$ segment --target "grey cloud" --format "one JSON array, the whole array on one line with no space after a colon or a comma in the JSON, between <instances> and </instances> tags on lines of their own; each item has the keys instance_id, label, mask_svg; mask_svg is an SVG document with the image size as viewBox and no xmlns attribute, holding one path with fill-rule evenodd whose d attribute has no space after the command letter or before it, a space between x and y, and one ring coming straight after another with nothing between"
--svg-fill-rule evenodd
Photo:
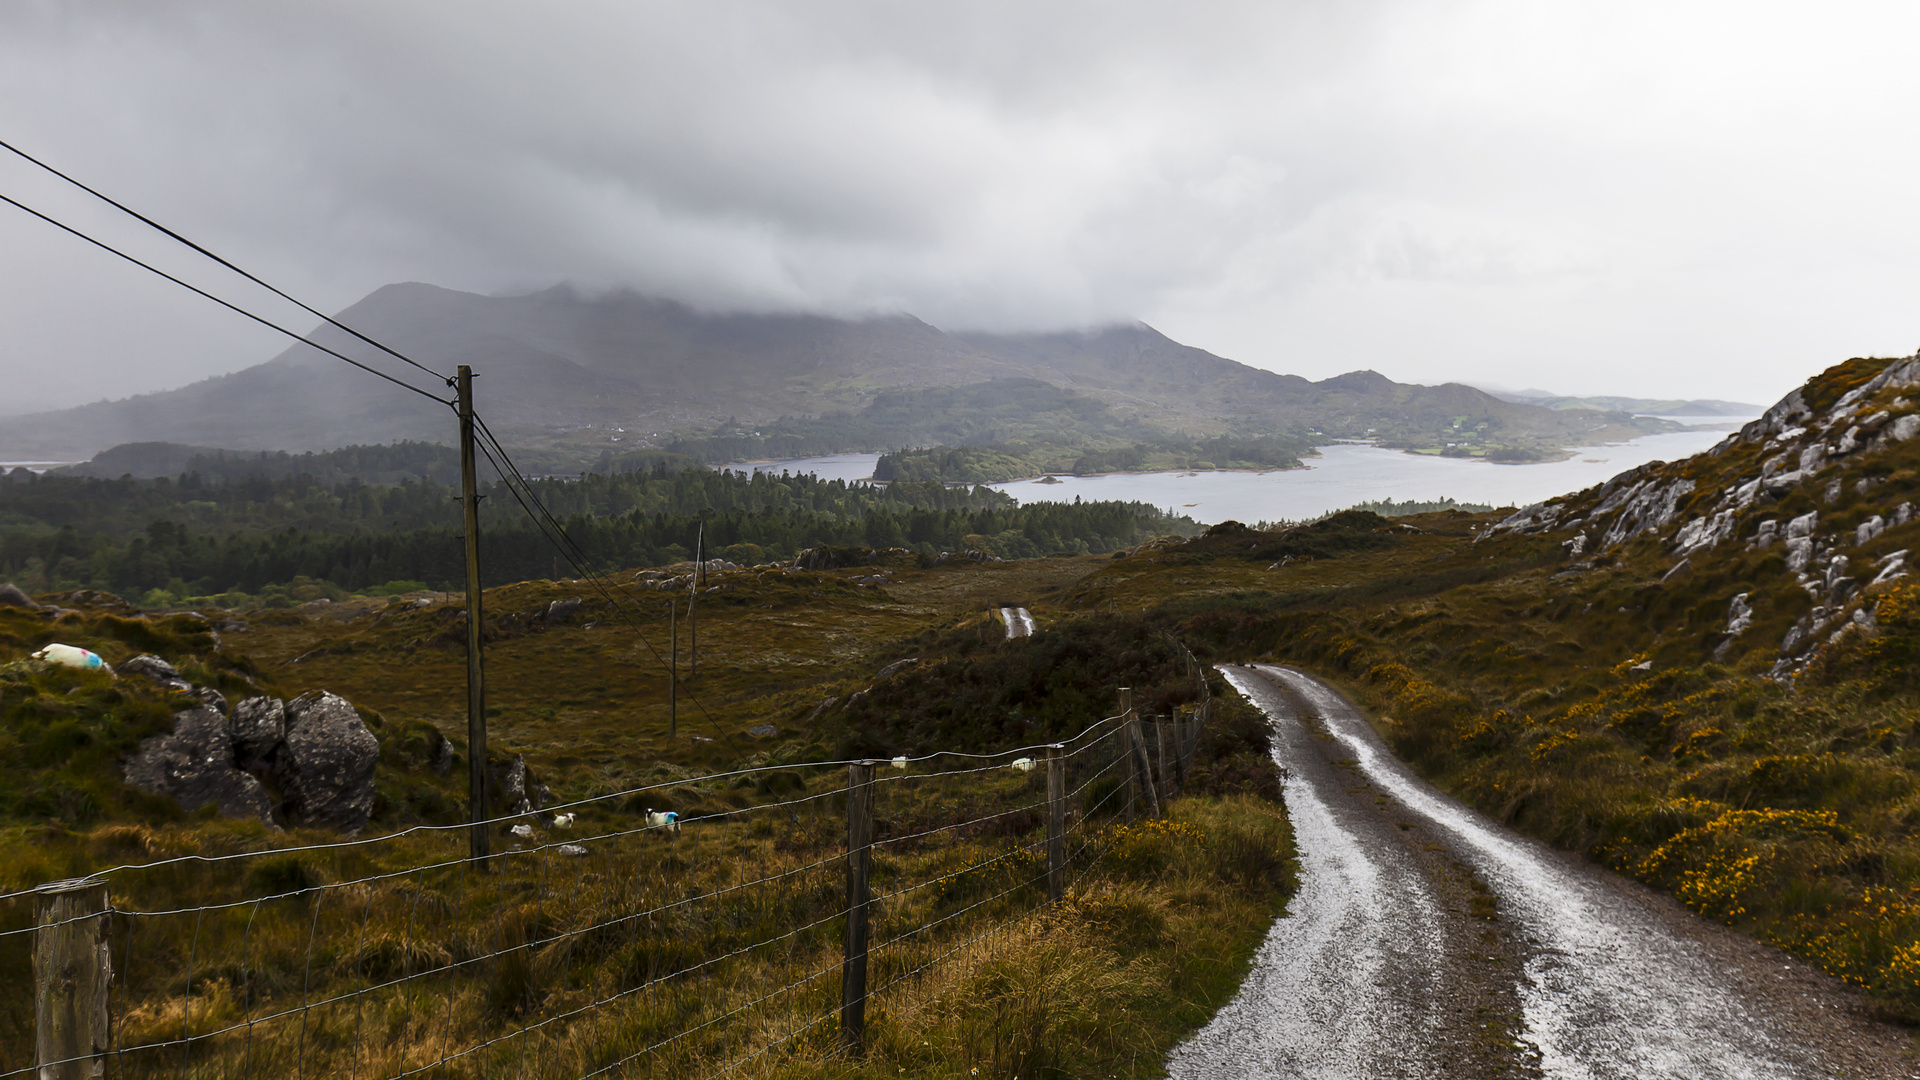
<instances>
[{"instance_id":1,"label":"grey cloud","mask_svg":"<svg viewBox=\"0 0 1920 1080\"><path fill-rule=\"evenodd\" d=\"M1062 4L344 2L59 4L43 0L0 9L0 131L336 309L389 281L415 279L482 291L532 290L566 278L590 287L632 287L713 307L858 313L905 309L948 328L1042 328L1142 317L1185 340L1249 362L1315 376L1368 366L1414 381L1478 378L1581 392L1682 393L1767 399L1814 368L1853 351L1912 347L1903 298L1919 283L1905 256L1920 230L1905 204L1916 77L1890 55L1899 8L1839 5L1820 20L1767 6L1481 2ZM261 359L276 347L224 315L132 279L39 227L0 216L0 308L15 331L0 347L16 407L157 389ZM130 232L1 161L0 191L29 193L135 243Z\"/></svg>"}]
</instances>

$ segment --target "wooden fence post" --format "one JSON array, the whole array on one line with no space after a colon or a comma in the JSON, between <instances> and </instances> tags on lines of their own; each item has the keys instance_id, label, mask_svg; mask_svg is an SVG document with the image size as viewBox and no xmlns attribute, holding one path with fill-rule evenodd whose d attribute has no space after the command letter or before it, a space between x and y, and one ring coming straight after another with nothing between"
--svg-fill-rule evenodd
<instances>
[{"instance_id":1,"label":"wooden fence post","mask_svg":"<svg viewBox=\"0 0 1920 1080\"><path fill-rule=\"evenodd\" d=\"M1138 715L1132 708L1130 689L1127 694L1126 727L1132 765L1132 773L1136 782L1136 793L1143 788L1147 798L1149 815L1156 818L1162 816L1161 802L1154 782Z\"/></svg>"},{"instance_id":2,"label":"wooden fence post","mask_svg":"<svg viewBox=\"0 0 1920 1080\"><path fill-rule=\"evenodd\" d=\"M1121 724L1117 733L1122 755L1128 760L1125 771L1126 785L1126 797L1123 809L1125 821L1132 822L1135 818L1137 804L1141 801L1140 779L1133 753L1132 739L1133 707L1130 687L1118 687L1118 693Z\"/></svg>"},{"instance_id":3,"label":"wooden fence post","mask_svg":"<svg viewBox=\"0 0 1920 1080\"><path fill-rule=\"evenodd\" d=\"M869 941L869 877L873 828L873 762L850 763L847 796L847 917L843 971L843 992L840 1019L840 1040L842 1048L855 1056L863 1053Z\"/></svg>"},{"instance_id":4,"label":"wooden fence post","mask_svg":"<svg viewBox=\"0 0 1920 1080\"><path fill-rule=\"evenodd\" d=\"M110 1039L108 1000L111 975L108 935L108 895L105 881L73 879L49 883L36 890L37 916L33 942L37 1077L41 1080L95 1080L103 1075Z\"/></svg>"},{"instance_id":5,"label":"wooden fence post","mask_svg":"<svg viewBox=\"0 0 1920 1080\"><path fill-rule=\"evenodd\" d=\"M1065 806L1066 788L1063 746L1056 743L1047 749L1047 793L1049 810L1047 839L1048 885L1049 900L1055 903L1063 899L1065 880Z\"/></svg>"},{"instance_id":6,"label":"wooden fence post","mask_svg":"<svg viewBox=\"0 0 1920 1080\"><path fill-rule=\"evenodd\" d=\"M1173 792L1172 774L1169 750L1168 728L1171 721L1171 715L1156 716L1155 729L1160 790L1165 798L1171 799Z\"/></svg>"}]
</instances>

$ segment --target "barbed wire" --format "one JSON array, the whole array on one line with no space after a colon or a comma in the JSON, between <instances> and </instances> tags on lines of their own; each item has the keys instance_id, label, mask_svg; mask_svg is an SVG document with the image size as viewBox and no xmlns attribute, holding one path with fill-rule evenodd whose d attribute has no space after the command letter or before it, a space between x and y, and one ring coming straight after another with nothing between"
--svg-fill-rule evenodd
<instances>
[{"instance_id":1,"label":"barbed wire","mask_svg":"<svg viewBox=\"0 0 1920 1080\"><path fill-rule=\"evenodd\" d=\"M888 972L866 995L875 1000L1046 906L1053 873L1075 889L1096 869L1108 831L1094 822L1135 805L1137 783L1111 783L1139 765L1117 717L1104 717L1068 739L986 754L938 751L905 758L918 768L867 776L875 791L927 791L927 813L957 798L957 820L873 838L866 848L885 884L857 899L831 886L854 853L828 839L841 828L833 803L850 789L837 787L702 813L683 820L689 835L648 839L672 827L650 824L540 842L496 854L469 902L470 859L450 857L236 899L140 910L118 896L106 909L4 933L11 935L106 917L123 929L109 1051L120 1064L176 1054L183 1075L224 1062L251 1074L259 1044L298 1077L318 1049L322 1068L403 1078L514 1044L502 1062L537 1069L568 1051L549 1032L645 995L664 994L654 1006L685 1018L672 1032L641 1038L582 1074L593 1078L649 1055L683 1055L694 1037L775 1002L811 993L844 964L821 934L862 908L882 919L866 956ZM564 981L580 956L592 963L583 998L556 983L550 1009L514 1012L517 1022L502 1032L484 1023L468 1036L463 1002L491 1000L504 963L515 955L551 958ZM172 950L185 969L175 1034L127 1026L136 963ZM410 836L453 837L465 825L416 828L373 838L129 864L85 878L90 882L163 867L233 865L249 858L325 852L341 858ZM677 1075L726 1075L832 1020L833 1010L795 1018L782 1006L772 1014L785 1034L732 1051L702 1039L692 1052L701 1069ZM379 1065L379 1043L367 1043L380 1009L402 1001L410 1012L431 1001L423 1030L440 1050ZM897 764L883 758L763 766L651 783L548 808L583 807L670 787L708 784L773 772ZM276 902L305 898L290 971L254 957L256 925ZM1048 864L1047 796L1021 795L1042 778L1026 776L979 786L1029 756L1023 775L1054 766L1069 770L1058 867ZM239 1015L196 1031L223 979L237 983ZM790 974L777 985L738 995L755 977L754 954L776 959L784 949ZM944 856L919 845L945 834L957 845L988 845L960 866L937 866ZM677 942L673 926L766 924L753 932ZM224 951L211 927L248 907L238 959ZM138 927L189 917L194 921L136 951ZM502 930L501 897L527 895L520 929ZM285 953L284 913L263 941ZM638 968L601 969L625 947ZM215 891L239 883L201 876L199 888ZM984 763L926 770L941 759ZM489 825L529 819L525 812L489 819ZM337 944L322 958L323 925ZM285 1032L261 1043L255 1030ZM811 842L839 848L809 855ZM1156 763L1164 769L1175 756L1171 747ZM558 867L577 857L571 877Z\"/></svg>"}]
</instances>

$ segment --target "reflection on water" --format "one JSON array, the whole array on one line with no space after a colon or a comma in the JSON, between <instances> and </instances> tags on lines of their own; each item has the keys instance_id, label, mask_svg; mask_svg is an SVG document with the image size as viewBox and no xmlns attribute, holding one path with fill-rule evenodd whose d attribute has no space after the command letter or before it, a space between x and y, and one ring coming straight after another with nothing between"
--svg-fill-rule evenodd
<instances>
[{"instance_id":1,"label":"reflection on water","mask_svg":"<svg viewBox=\"0 0 1920 1080\"><path fill-rule=\"evenodd\" d=\"M1579 449L1566 461L1524 465L1495 465L1480 461L1410 454L1363 445L1324 446L1306 469L1261 473L1233 472L1121 474L1090 477L1059 476L1054 484L1025 481L995 485L1023 502L1089 500L1139 500L1210 523L1231 519L1249 522L1308 519L1364 501L1452 499L1496 506L1518 506L1590 487L1628 469L1653 460L1676 460L1709 448L1744 419L1730 419L1713 430L1651 435L1620 444ZM756 465L752 469L816 473L824 477L851 480L870 478L877 454L835 456Z\"/></svg>"}]
</instances>

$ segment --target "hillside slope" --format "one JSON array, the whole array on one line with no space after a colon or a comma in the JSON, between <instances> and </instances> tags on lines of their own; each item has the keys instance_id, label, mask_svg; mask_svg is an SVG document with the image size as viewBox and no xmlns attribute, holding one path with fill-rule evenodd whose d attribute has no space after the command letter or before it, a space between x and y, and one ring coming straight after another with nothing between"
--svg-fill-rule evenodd
<instances>
[{"instance_id":1,"label":"hillside slope","mask_svg":"<svg viewBox=\"0 0 1920 1080\"><path fill-rule=\"evenodd\" d=\"M1632 470L1591 489L1501 515L1434 514L1388 520L1350 512L1309 527L1263 532L1223 523L1196 540L1155 542L1105 566L1056 601L1070 611L1137 610L1223 659L1291 662L1339 683L1365 705L1382 738L1435 783L1498 819L1669 893L1701 913L1793 952L1870 991L1883 1011L1920 1020L1920 583L1911 575L1910 554L1920 543L1920 358L1851 360L1824 372L1708 453Z\"/></svg>"},{"instance_id":2,"label":"hillside slope","mask_svg":"<svg viewBox=\"0 0 1920 1080\"><path fill-rule=\"evenodd\" d=\"M1555 446L1586 444L1646 429L1624 414L1553 410L1507 402L1464 386L1408 387L1367 371L1317 383L1246 366L1176 342L1140 323L1082 332L1024 335L949 334L906 315L853 320L789 314L712 314L627 292L588 297L564 286L524 296L491 298L411 282L386 286L340 313L341 319L442 372L469 363L481 377L476 398L496 429L531 446L562 442L623 450L671 431L686 433L735 418L754 425L781 417L861 410L884 391L975 384L1002 378L1036 378L1106 403L1121 423L1141 421L1171 432L1214 433L1316 428L1326 436L1377 434L1428 439L1454 429ZM122 442L169 442L234 450L312 450L406 438L446 442L453 426L445 407L395 388L301 345L264 363L176 390L11 419L0 436L0 456L81 458ZM445 394L446 388L326 326L312 339Z\"/></svg>"}]
</instances>

